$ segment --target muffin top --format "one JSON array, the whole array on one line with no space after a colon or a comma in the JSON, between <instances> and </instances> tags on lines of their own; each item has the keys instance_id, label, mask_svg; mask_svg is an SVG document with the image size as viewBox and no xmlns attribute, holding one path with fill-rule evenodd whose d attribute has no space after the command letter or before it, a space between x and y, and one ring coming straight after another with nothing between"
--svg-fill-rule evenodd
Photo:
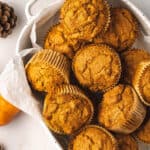
<instances>
[{"instance_id":1,"label":"muffin top","mask_svg":"<svg viewBox=\"0 0 150 150\"><path fill-rule=\"evenodd\" d=\"M149 144L150 142L150 133L149 135L150 127L150 117L148 114L148 118L146 118L145 122L143 124L135 133L136 137L140 140L144 142Z\"/></svg>"},{"instance_id":2,"label":"muffin top","mask_svg":"<svg viewBox=\"0 0 150 150\"><path fill-rule=\"evenodd\" d=\"M43 114L45 121L50 129L52 129L54 132L62 134L71 134L82 127L85 124L90 122L93 114L93 106L89 99L80 92L76 87L69 85L65 85L60 87L57 90L51 94L48 94L45 99L44 106Z\"/></svg>"},{"instance_id":3,"label":"muffin top","mask_svg":"<svg viewBox=\"0 0 150 150\"><path fill-rule=\"evenodd\" d=\"M52 27L51 28L48 34L47 35L44 45L44 48L47 49L51 49L59 52L69 57L70 58L72 58L74 55L74 51L76 51L79 47L80 45L78 41L76 40L69 40L66 34L65 34L63 26L60 24L58 24Z\"/></svg>"},{"instance_id":4,"label":"muffin top","mask_svg":"<svg viewBox=\"0 0 150 150\"><path fill-rule=\"evenodd\" d=\"M111 12L112 12L112 16L111 18L112 20L109 28L105 34L103 36L99 35L94 39L95 43L105 43L113 47L119 52L120 52L130 47L131 47L138 35L138 30L137 21L136 21L134 16L132 15L130 11L124 8L113 8Z\"/></svg>"},{"instance_id":5,"label":"muffin top","mask_svg":"<svg viewBox=\"0 0 150 150\"><path fill-rule=\"evenodd\" d=\"M115 138L107 131L99 126L90 125L88 126L87 126L83 129L81 131L78 135L76 135L74 139L71 142L69 150L100 150L117 150L117 146Z\"/></svg>"},{"instance_id":6,"label":"muffin top","mask_svg":"<svg viewBox=\"0 0 150 150\"><path fill-rule=\"evenodd\" d=\"M133 79L134 74L135 74L138 64L143 61L149 59L150 61L150 55L147 51L138 49L133 49L126 51L121 54L121 56L123 67L123 79L126 83L131 84Z\"/></svg>"},{"instance_id":7,"label":"muffin top","mask_svg":"<svg viewBox=\"0 0 150 150\"><path fill-rule=\"evenodd\" d=\"M109 47L105 45L89 45L87 46L86 46L77 52L73 60L73 65L72 63L73 70L76 76L76 77L80 83L80 84L89 88L93 91L104 91L109 88L113 86L119 81L121 72L121 66L120 59L117 53Z\"/></svg>"},{"instance_id":8,"label":"muffin top","mask_svg":"<svg viewBox=\"0 0 150 150\"><path fill-rule=\"evenodd\" d=\"M33 56L27 64L25 68L26 68L26 73L28 80L33 88L38 91L43 92L48 92L54 87L65 83L69 83L69 67L70 63L68 59L64 56L59 53L56 52L51 50L41 50Z\"/></svg>"},{"instance_id":9,"label":"muffin top","mask_svg":"<svg viewBox=\"0 0 150 150\"><path fill-rule=\"evenodd\" d=\"M61 9L61 15L60 13L61 21L61 22L64 26L66 30L69 34L69 36L73 39L90 40L98 34L104 32L108 27L110 20L110 14L109 7L106 1L104 0L98 0L94 1L88 0L76 0L74 1L70 0L66 0L64 4Z\"/></svg>"},{"instance_id":10,"label":"muffin top","mask_svg":"<svg viewBox=\"0 0 150 150\"><path fill-rule=\"evenodd\" d=\"M100 124L101 124L107 128L111 130L115 129L119 126L125 125L124 124L129 118L133 112L134 105L136 101L137 98L138 100L138 95L137 97L136 93L132 87L128 85L124 85L120 84L119 85L110 90L104 94L102 101L99 106L98 120Z\"/></svg>"},{"instance_id":11,"label":"muffin top","mask_svg":"<svg viewBox=\"0 0 150 150\"><path fill-rule=\"evenodd\" d=\"M136 141L132 136L128 135L117 135L115 136L119 144L119 149L122 150L138 150L138 145Z\"/></svg>"}]
</instances>

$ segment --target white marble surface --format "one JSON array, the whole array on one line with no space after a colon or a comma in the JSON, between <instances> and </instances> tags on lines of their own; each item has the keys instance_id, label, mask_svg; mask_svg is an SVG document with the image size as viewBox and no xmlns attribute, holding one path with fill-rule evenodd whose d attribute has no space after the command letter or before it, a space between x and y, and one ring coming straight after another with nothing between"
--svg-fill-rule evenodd
<instances>
[{"instance_id":1,"label":"white marble surface","mask_svg":"<svg viewBox=\"0 0 150 150\"><path fill-rule=\"evenodd\" d=\"M26 4L26 2L29 0L3 0L1 1L7 2L16 9L15 10L15 11L18 17L17 25L12 34L6 39L4 39L0 38L0 72L5 65L8 60L13 56L15 52L15 48L16 42L21 30L24 25L26 21L25 13L24 12L24 8Z\"/></svg>"},{"instance_id":2,"label":"white marble surface","mask_svg":"<svg viewBox=\"0 0 150 150\"><path fill-rule=\"evenodd\" d=\"M48 140L42 128L38 123L28 116L22 113L20 113L15 119L15 120L8 125L6 126L0 127L0 143L2 143L6 146L7 150L49 150L47 149L55 150L52 143ZM0 73L8 61L15 53L15 49L16 41L19 35L22 28L25 24L26 23L26 19L24 11L25 6L28 0L4 0L2 1L7 2L15 8L15 11L18 17L18 21L17 26L12 34L6 39L0 39ZM130 0L133 2L150 18L150 13L149 9L150 5L150 1L149 0L145 1L141 0ZM37 12L36 5L33 13ZM50 1L51 0L47 0L44 4L45 5L46 3ZM41 2L44 0L40 0Z\"/></svg>"},{"instance_id":3,"label":"white marble surface","mask_svg":"<svg viewBox=\"0 0 150 150\"><path fill-rule=\"evenodd\" d=\"M6 146L6 150L50 150L55 150L55 148L51 142L49 140L43 130L40 124L25 114L24 113L20 113L11 123L5 126L1 127L0 128L0 144L2 143ZM15 11L18 17L18 20L17 25L12 34L6 39L1 39L0 37L0 72L1 72L5 65L11 57L15 55L15 48L17 39L22 29L26 22L26 19L24 11L25 6L28 0L3 0L1 1L7 2L16 9L15 10Z\"/></svg>"}]
</instances>

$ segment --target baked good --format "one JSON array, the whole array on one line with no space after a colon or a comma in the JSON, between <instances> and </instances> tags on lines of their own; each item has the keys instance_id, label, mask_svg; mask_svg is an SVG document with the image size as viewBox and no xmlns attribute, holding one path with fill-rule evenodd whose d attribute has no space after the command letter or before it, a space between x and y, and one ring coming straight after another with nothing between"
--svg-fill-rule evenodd
<instances>
[{"instance_id":1,"label":"baked good","mask_svg":"<svg viewBox=\"0 0 150 150\"><path fill-rule=\"evenodd\" d=\"M52 94L49 93L46 97L44 103L43 116L46 123L49 128L53 131L59 134L67 134L67 135L71 134L80 129L83 125L88 124L91 120L93 116L93 106L90 100L84 95L80 89L74 86L70 85L63 85L57 88L56 88Z\"/></svg>"},{"instance_id":2,"label":"baked good","mask_svg":"<svg viewBox=\"0 0 150 150\"><path fill-rule=\"evenodd\" d=\"M139 63L145 60L149 60L148 59L150 60L150 53L147 52L147 51L139 49L132 49L127 51L126 51L121 54L122 63L123 69L123 81L126 83L131 84L133 79L133 77L136 71L137 67Z\"/></svg>"},{"instance_id":3,"label":"baked good","mask_svg":"<svg viewBox=\"0 0 150 150\"><path fill-rule=\"evenodd\" d=\"M59 53L55 51L49 50L42 50L38 52L37 52L30 60L25 67L26 69L26 74L29 82L34 89L41 92L50 92L53 87L66 83L69 83L69 79L70 63L68 59L66 57Z\"/></svg>"},{"instance_id":4,"label":"baked good","mask_svg":"<svg viewBox=\"0 0 150 150\"><path fill-rule=\"evenodd\" d=\"M18 114L20 110L14 106L7 102L7 100L5 100L1 95L0 97L0 127L2 125L6 125L7 124Z\"/></svg>"},{"instance_id":5,"label":"baked good","mask_svg":"<svg viewBox=\"0 0 150 150\"><path fill-rule=\"evenodd\" d=\"M150 133L149 135L150 131L150 109L147 109L147 114L145 119L142 125L134 134L136 138L137 138L141 141L147 144L150 144Z\"/></svg>"},{"instance_id":6,"label":"baked good","mask_svg":"<svg viewBox=\"0 0 150 150\"><path fill-rule=\"evenodd\" d=\"M61 20L61 24L63 24L66 31L69 35L71 39L77 39L91 41L93 37L94 37L99 33L101 34L106 31L109 25L110 21L110 13L109 6L105 0L98 0L94 1L88 0L76 0L74 1L70 0L66 0L64 4L61 9L60 16Z\"/></svg>"},{"instance_id":7,"label":"baked good","mask_svg":"<svg viewBox=\"0 0 150 150\"><path fill-rule=\"evenodd\" d=\"M150 60L146 60L142 62L138 65L138 66L134 76L133 79L133 85L137 92L141 100L145 105L150 106Z\"/></svg>"},{"instance_id":8,"label":"baked good","mask_svg":"<svg viewBox=\"0 0 150 150\"><path fill-rule=\"evenodd\" d=\"M131 133L137 129L140 126L144 119L146 113L146 109L145 108L139 99L136 93L132 87L128 85L127 85L120 84L115 87L104 94L103 97L102 101L99 106L98 120L101 125L112 131L119 133L127 134Z\"/></svg>"},{"instance_id":9,"label":"baked good","mask_svg":"<svg viewBox=\"0 0 150 150\"><path fill-rule=\"evenodd\" d=\"M99 126L93 125L89 125L85 127L84 127L78 134L74 136L69 145L69 146L68 150L118 150L118 147L116 139L106 130L103 128Z\"/></svg>"},{"instance_id":10,"label":"baked good","mask_svg":"<svg viewBox=\"0 0 150 150\"><path fill-rule=\"evenodd\" d=\"M82 85L89 88L90 90L95 91L105 91L117 84L120 78L121 72L121 64L120 59L117 53L112 49L108 46L102 44L100 45L88 45L80 49L76 54L73 60L72 67L76 77L80 83Z\"/></svg>"},{"instance_id":11,"label":"baked good","mask_svg":"<svg viewBox=\"0 0 150 150\"><path fill-rule=\"evenodd\" d=\"M111 20L112 20L110 25L107 31L103 36L100 34L98 34L98 35L94 40L95 43L104 43L109 45L116 49L119 53L120 52L127 49L127 48L131 47L134 42L138 36L138 27L137 22L135 19L135 18L129 10L124 8L113 8L111 12L112 13Z\"/></svg>"},{"instance_id":12,"label":"baked good","mask_svg":"<svg viewBox=\"0 0 150 150\"><path fill-rule=\"evenodd\" d=\"M58 24L50 28L50 30L47 35L45 39L44 48L46 49L50 49L61 53L65 55L70 58L73 58L74 54L74 51L78 51L76 50L79 49L80 45L78 40L70 40L66 34L65 34L63 26L60 24Z\"/></svg>"},{"instance_id":13,"label":"baked good","mask_svg":"<svg viewBox=\"0 0 150 150\"><path fill-rule=\"evenodd\" d=\"M138 144L136 140L130 135L115 135L115 137L117 140L119 147L120 150L138 150Z\"/></svg>"}]
</instances>

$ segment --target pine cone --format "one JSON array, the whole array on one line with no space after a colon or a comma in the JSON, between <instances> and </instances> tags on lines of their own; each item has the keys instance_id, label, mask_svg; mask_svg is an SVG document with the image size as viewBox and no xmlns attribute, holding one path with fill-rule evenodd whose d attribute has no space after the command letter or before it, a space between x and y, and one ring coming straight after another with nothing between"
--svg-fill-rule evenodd
<instances>
[{"instance_id":1,"label":"pine cone","mask_svg":"<svg viewBox=\"0 0 150 150\"><path fill-rule=\"evenodd\" d=\"M5 3L0 2L0 37L6 37L10 34L11 34L13 29L16 25L17 17L14 12L14 9L13 8L9 6Z\"/></svg>"},{"instance_id":2,"label":"pine cone","mask_svg":"<svg viewBox=\"0 0 150 150\"><path fill-rule=\"evenodd\" d=\"M4 146L2 145L0 145L0 150L4 150Z\"/></svg>"}]
</instances>

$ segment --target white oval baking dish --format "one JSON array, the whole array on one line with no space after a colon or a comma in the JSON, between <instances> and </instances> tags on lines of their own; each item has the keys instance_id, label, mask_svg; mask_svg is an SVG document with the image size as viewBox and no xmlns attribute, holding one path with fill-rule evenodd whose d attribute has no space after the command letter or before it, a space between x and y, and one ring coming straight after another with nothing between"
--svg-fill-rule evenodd
<instances>
[{"instance_id":1,"label":"white oval baking dish","mask_svg":"<svg viewBox=\"0 0 150 150\"><path fill-rule=\"evenodd\" d=\"M29 48L35 47L38 48L42 47L42 40L46 33L38 31L42 28L46 26L45 25L43 26L44 23L50 21L50 24L49 23L47 24L48 28L51 25L55 22L57 22L57 17L56 19L54 18L58 15L55 15L63 3L65 1L61 0L56 0L58 1L52 0L50 3L48 8L43 8L41 11L40 9L43 6L38 6L39 8L40 12L34 16L31 15L31 11L33 6L36 5L36 4L38 0L31 0L27 5L26 10L26 14L28 21L26 25L23 29L17 42L16 51L16 53L18 53L23 50ZM118 6L125 7L131 10L137 18L141 25L143 33L141 35L140 39L137 40L136 45L136 46L144 48L150 50L150 22L146 16L132 3L128 0L107 0L114 6ZM65 149L66 145L67 138L65 137L59 136L55 136L56 138L56 149L61 150L61 149ZM32 33L34 29L34 23L39 21L38 26L40 26L37 31L37 33L38 34ZM150 149L147 145L147 147L142 145L143 144L138 144L140 145L140 149L145 150L146 150ZM47 28L46 27L44 31L46 32ZM47 17L47 15L49 12L49 17ZM39 37L39 34L43 34L41 35ZM32 37L32 42L31 39L31 35ZM37 39L35 36L37 35ZM62 147L59 145L63 145Z\"/></svg>"}]
</instances>

